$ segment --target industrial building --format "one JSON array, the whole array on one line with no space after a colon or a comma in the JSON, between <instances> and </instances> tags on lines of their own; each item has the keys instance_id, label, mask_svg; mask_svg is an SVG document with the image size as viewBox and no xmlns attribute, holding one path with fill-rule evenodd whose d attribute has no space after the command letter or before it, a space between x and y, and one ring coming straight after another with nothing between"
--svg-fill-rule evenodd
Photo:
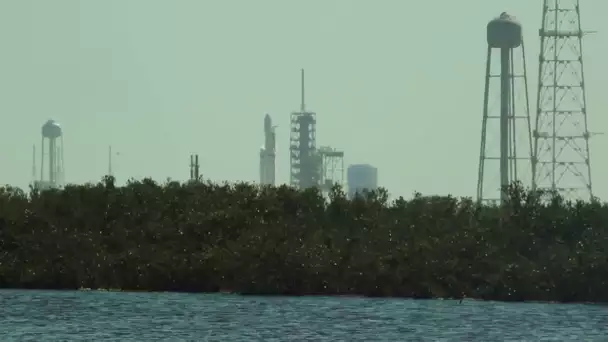
<instances>
[{"instance_id":1,"label":"industrial building","mask_svg":"<svg viewBox=\"0 0 608 342\"><path fill-rule=\"evenodd\" d=\"M367 191L376 190L378 187L378 172L377 168L372 166L368 164L356 164L354 165L350 165L347 170L348 196L350 199L354 198L357 193L361 193Z\"/></svg>"}]
</instances>

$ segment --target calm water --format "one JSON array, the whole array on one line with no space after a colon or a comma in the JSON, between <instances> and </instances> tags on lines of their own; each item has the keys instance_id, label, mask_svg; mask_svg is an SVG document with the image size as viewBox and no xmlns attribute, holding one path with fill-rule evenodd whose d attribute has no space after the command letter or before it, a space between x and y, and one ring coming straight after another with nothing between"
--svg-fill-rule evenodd
<instances>
[{"instance_id":1,"label":"calm water","mask_svg":"<svg viewBox=\"0 0 608 342\"><path fill-rule=\"evenodd\" d=\"M608 307L596 305L518 304L470 301L465 302L432 300L427 301L367 299L332 297L242 297L230 295L204 295L157 293L65 292L0 290L0 341L334 341L608 341Z\"/></svg>"}]
</instances>

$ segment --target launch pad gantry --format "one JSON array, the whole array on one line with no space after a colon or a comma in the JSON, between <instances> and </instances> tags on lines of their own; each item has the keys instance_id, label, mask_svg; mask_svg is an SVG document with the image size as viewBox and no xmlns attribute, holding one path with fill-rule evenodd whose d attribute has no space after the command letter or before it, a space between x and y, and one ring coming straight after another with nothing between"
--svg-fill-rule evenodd
<instances>
[{"instance_id":1,"label":"launch pad gantry","mask_svg":"<svg viewBox=\"0 0 608 342\"><path fill-rule=\"evenodd\" d=\"M290 182L291 186L301 189L305 189L313 187L317 187L324 191L328 190L336 184L343 185L344 171L344 153L336 150L330 147L324 147L317 149L316 134L316 113L307 110L305 104L305 84L304 71L302 68L301 73L301 102L300 111L291 113L290 156Z\"/></svg>"}]
</instances>

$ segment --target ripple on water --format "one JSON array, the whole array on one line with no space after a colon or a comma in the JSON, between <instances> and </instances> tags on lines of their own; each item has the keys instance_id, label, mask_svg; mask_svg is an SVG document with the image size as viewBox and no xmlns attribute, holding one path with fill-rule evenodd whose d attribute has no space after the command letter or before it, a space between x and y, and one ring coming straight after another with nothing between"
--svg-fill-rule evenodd
<instances>
[{"instance_id":1,"label":"ripple on water","mask_svg":"<svg viewBox=\"0 0 608 342\"><path fill-rule=\"evenodd\" d=\"M0 290L0 335L3 341L151 341L160 340L185 341L437 341L605 341L608 334L608 306L573 304L507 303L474 301L428 300L378 299L333 297L244 297L233 295L211 294L140 293L81 291L67 292Z\"/></svg>"}]
</instances>

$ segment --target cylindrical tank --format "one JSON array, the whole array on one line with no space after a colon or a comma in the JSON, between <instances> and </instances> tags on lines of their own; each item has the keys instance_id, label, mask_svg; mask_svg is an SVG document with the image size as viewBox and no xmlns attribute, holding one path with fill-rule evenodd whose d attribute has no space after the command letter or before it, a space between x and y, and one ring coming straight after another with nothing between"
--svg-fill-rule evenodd
<instances>
[{"instance_id":1,"label":"cylindrical tank","mask_svg":"<svg viewBox=\"0 0 608 342\"><path fill-rule=\"evenodd\" d=\"M347 174L348 192L349 198L353 198L355 194L364 190L376 190L378 186L378 173L377 168L367 164L358 164L354 165L350 165L347 170Z\"/></svg>"},{"instance_id":2,"label":"cylindrical tank","mask_svg":"<svg viewBox=\"0 0 608 342\"><path fill-rule=\"evenodd\" d=\"M520 46L522 42L522 27L520 23L515 20L515 18L504 12L499 17L489 22L487 26L487 39L488 45L492 48L515 48Z\"/></svg>"},{"instance_id":3,"label":"cylindrical tank","mask_svg":"<svg viewBox=\"0 0 608 342\"><path fill-rule=\"evenodd\" d=\"M58 123L53 120L48 120L42 127L42 134L44 138L55 139L61 137L62 133L62 131L61 127Z\"/></svg>"}]
</instances>

